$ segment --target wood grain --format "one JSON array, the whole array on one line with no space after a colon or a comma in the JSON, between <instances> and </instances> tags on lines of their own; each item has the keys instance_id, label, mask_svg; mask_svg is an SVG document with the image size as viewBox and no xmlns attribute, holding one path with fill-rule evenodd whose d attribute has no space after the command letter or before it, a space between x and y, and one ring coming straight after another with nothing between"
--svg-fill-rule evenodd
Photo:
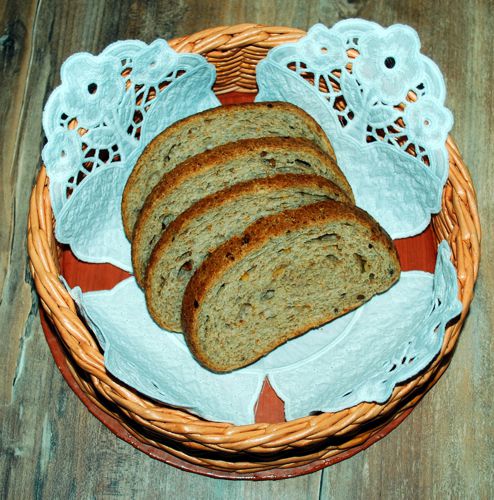
<instances>
[{"instance_id":1,"label":"wood grain","mask_svg":"<svg viewBox=\"0 0 494 500\"><path fill-rule=\"evenodd\" d=\"M494 22L490 0L342 1L325 2L314 0L259 1L121 1L3 0L0 11L0 57L3 87L0 97L0 212L2 219L0 238L0 324L3 340L0 345L1 382L0 387L0 466L1 496L7 498L297 498L491 498L494 487L494 436L492 392L494 388L493 306L490 291L494 285L493 266L493 159L494 58L491 53ZM306 29L317 21L330 25L342 18L360 16L387 25L398 22L412 25L421 37L423 52L433 58L444 72L448 89L447 104L455 115L454 135L461 148L477 189L483 232L483 261L474 301L451 366L441 380L407 420L387 438L353 458L321 472L279 482L250 483L215 480L186 473L154 461L119 440L92 416L66 386L51 357L40 328L36 299L27 267L26 228L28 200L43 143L41 112L48 95L59 82L59 68L64 59L76 51L98 52L115 39L140 38L148 43L160 35L166 38L183 35L208 27L249 21L286 25Z\"/></svg>"}]
</instances>

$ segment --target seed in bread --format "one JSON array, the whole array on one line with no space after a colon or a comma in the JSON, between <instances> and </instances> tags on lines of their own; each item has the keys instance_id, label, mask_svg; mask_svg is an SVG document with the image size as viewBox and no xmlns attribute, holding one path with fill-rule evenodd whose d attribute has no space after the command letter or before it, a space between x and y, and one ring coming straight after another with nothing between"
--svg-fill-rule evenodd
<instances>
[{"instance_id":1,"label":"seed in bread","mask_svg":"<svg viewBox=\"0 0 494 500\"><path fill-rule=\"evenodd\" d=\"M247 139L227 144L197 155L182 163L173 170L164 176L148 197L136 223L131 247L133 268L136 279L140 286L144 286L146 270L152 250L166 227L180 214L201 198L231 186L239 182L276 175L280 173L291 173L318 174L330 180L343 189L353 199L352 191L345 177L334 161L308 140L295 138L261 138L259 139Z\"/></svg>"},{"instance_id":2,"label":"seed in bread","mask_svg":"<svg viewBox=\"0 0 494 500\"><path fill-rule=\"evenodd\" d=\"M202 264L190 280L185 291L182 309L182 322L186 340L193 354L207 368L216 372L226 372L251 364L278 346L359 306L376 294L384 292L399 278L400 268L396 251L389 236L367 213L354 206L334 201L323 201L318 203L290 210L260 219L246 229L242 235L234 237L216 249Z\"/></svg>"},{"instance_id":3,"label":"seed in bread","mask_svg":"<svg viewBox=\"0 0 494 500\"><path fill-rule=\"evenodd\" d=\"M312 141L325 152L334 158L334 151L324 132L314 119L304 111L292 104L280 102L232 104L207 110L179 121L167 128L148 145L137 162L128 180L123 193L122 206L122 215L125 232L130 241L134 226L146 198L164 174L170 171L186 159L204 151L230 142L248 138L257 138L269 136L284 137L302 137Z\"/></svg>"},{"instance_id":4,"label":"seed in bread","mask_svg":"<svg viewBox=\"0 0 494 500\"><path fill-rule=\"evenodd\" d=\"M184 290L193 274L206 257L225 241L241 233L252 223L258 219L288 209L306 205L328 199L350 202L349 197L338 187L330 181L320 176L300 174L281 174L273 177L247 181L203 198L177 217L167 228L154 248L147 270L145 291L148 310L158 325L168 330L181 331L181 309Z\"/></svg>"}]
</instances>

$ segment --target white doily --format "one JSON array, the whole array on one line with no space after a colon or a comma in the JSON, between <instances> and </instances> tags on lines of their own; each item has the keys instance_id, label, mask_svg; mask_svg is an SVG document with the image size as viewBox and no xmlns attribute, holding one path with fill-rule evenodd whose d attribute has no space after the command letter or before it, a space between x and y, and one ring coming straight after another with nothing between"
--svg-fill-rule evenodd
<instances>
[{"instance_id":1,"label":"white doily","mask_svg":"<svg viewBox=\"0 0 494 500\"><path fill-rule=\"evenodd\" d=\"M125 183L137 159L146 145L159 133L177 120L220 104L211 89L215 79L215 68L199 55L176 54L163 39L148 45L140 41L125 41L112 44L97 56L85 53L75 54L65 61L61 69L61 85L50 95L43 114L43 126L48 141L43 150L42 156L50 181L50 195L56 222L56 237L58 241L69 244L76 257L89 262L109 262L127 271L131 271L130 246L123 232L120 204Z\"/></svg>"},{"instance_id":2,"label":"white doily","mask_svg":"<svg viewBox=\"0 0 494 500\"><path fill-rule=\"evenodd\" d=\"M365 401L383 402L388 399L395 385L411 377L430 363L441 347L446 323L461 312L461 304L457 298L456 271L451 263L449 246L444 242L440 245L435 275L419 271L403 272L398 283L386 293L375 297L359 309L287 343L252 365L228 374L215 374L204 368L192 357L182 335L161 330L148 314L143 293L131 277L110 290L82 293L79 288L68 289L105 350L105 366L113 375L146 395L174 406L179 406L210 420L231 422L240 425L254 422L254 408L266 375L277 393L284 401L287 421L317 411L337 411Z\"/></svg>"},{"instance_id":3,"label":"white doily","mask_svg":"<svg viewBox=\"0 0 494 500\"><path fill-rule=\"evenodd\" d=\"M287 420L316 411L335 411L365 401L385 402L396 383L411 377L430 363L441 347L445 324L460 312L455 269L449 260L450 250L444 242L440 247L434 277L424 272L406 272L392 289L357 310L280 347L250 367L226 375L213 374L197 364L186 347L182 336L161 330L149 318L142 292L131 277L109 291L83 293L76 287L71 292L105 351L105 365L115 376L145 394L171 405L182 407L208 419L242 424L254 421L254 407L265 375L285 402ZM447 176L448 160L444 142L453 119L443 105L445 89L440 71L431 61L419 53L418 35L405 25L385 29L367 21L351 20L339 23L329 30L318 24L298 43L278 46L258 65L259 99L290 100L312 114L328 134L360 206L370 212L395 238L416 234L428 224L431 212L438 211L442 188ZM75 54L62 65L62 83L49 98L42 121L48 141L42 153L50 180L50 192L56 220L56 238L70 245L76 256L87 262L109 262L130 271L130 248L123 231L120 212L121 193L129 173L143 148L157 133L180 118L219 104L211 89L214 79L214 68L198 55L178 55L159 39L150 45L135 41L114 43L98 56ZM416 104L406 100L409 89L417 96Z\"/></svg>"},{"instance_id":4,"label":"white doily","mask_svg":"<svg viewBox=\"0 0 494 500\"><path fill-rule=\"evenodd\" d=\"M442 190L448 174L448 157L445 142L453 121L452 114L444 107L445 89L443 78L437 66L428 58L420 53L420 43L416 32L408 26L394 25L386 29L375 23L358 19L350 19L338 23L330 29L318 24L311 28L306 36L295 43L281 45L271 50L268 56L257 65L258 101L276 100L287 101L297 105L313 116L320 124L333 144L339 164L352 186L357 204L374 216L393 238L402 238L420 233L429 223L431 214L440 211Z\"/></svg>"}]
</instances>

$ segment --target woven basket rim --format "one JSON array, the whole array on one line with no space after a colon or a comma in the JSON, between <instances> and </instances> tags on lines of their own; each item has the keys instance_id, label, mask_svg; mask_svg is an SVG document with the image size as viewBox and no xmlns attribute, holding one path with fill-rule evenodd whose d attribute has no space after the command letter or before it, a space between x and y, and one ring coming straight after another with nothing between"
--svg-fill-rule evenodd
<instances>
[{"instance_id":1,"label":"woven basket rim","mask_svg":"<svg viewBox=\"0 0 494 500\"><path fill-rule=\"evenodd\" d=\"M447 328L441 352L429 367L411 380L396 386L391 396L385 404L362 403L339 412L308 416L281 423L260 423L237 426L229 423L206 421L185 411L159 404L133 391L106 372L98 344L79 317L74 302L59 279L59 248L54 237L54 223L45 168L41 167L30 200L28 231L28 250L31 271L42 306L71 355L68 360L89 376L89 382L77 376L79 386L101 407L101 398L116 404L122 414L159 436L190 448L190 452L178 451L171 445L140 434L140 439L191 462L222 470L251 471L306 464L316 459L331 457L364 441L384 425L378 426L359 433L362 424L377 421L389 421L415 405L446 369L473 296L473 289L478 273L481 233L475 192L468 170L453 139L448 136L447 147L450 158L450 173L444 190L441 212L433 217L432 226L437 239L446 239L452 248L453 260L458 272L460 296L464 309L459 320ZM270 47L300 38L305 32L297 29L256 24L243 24L217 27L173 40L168 43L178 51L201 53L214 63L220 76L223 62L231 67L231 57L244 58L254 65ZM271 455L314 445L335 436L348 436L347 442L305 455L263 461L261 465L252 457ZM252 74L243 70L239 62L238 75L230 72L225 85L215 89L218 94L232 91L253 92ZM214 457L198 457L196 451L233 454L246 451L252 455L243 462L232 462ZM105 407L105 411L115 416L120 415ZM247 56L242 53L244 47L250 48Z\"/></svg>"}]
</instances>

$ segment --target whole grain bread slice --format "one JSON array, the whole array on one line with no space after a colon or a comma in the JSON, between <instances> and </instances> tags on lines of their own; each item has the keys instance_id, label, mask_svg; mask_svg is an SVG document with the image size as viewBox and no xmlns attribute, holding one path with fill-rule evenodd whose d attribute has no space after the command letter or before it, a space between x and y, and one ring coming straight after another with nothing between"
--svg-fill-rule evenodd
<instances>
[{"instance_id":1,"label":"whole grain bread slice","mask_svg":"<svg viewBox=\"0 0 494 500\"><path fill-rule=\"evenodd\" d=\"M137 162L128 180L123 193L122 204L122 215L125 232L130 241L134 226L145 199L164 174L170 171L186 159L204 151L226 143L248 138L257 138L269 136L284 137L303 137L314 142L325 152L334 158L334 151L323 130L311 116L292 104L279 102L232 104L207 110L179 121L167 128L148 145Z\"/></svg>"},{"instance_id":2,"label":"whole grain bread slice","mask_svg":"<svg viewBox=\"0 0 494 500\"><path fill-rule=\"evenodd\" d=\"M349 197L335 184L320 176L300 174L282 174L272 177L247 181L203 198L177 217L167 228L154 248L147 269L145 291L148 310L158 325L168 330L181 331L181 311L183 294L190 278L207 256L228 239L240 234L252 223L258 219L288 209L306 205L328 199L350 202Z\"/></svg>"},{"instance_id":3,"label":"whole grain bread slice","mask_svg":"<svg viewBox=\"0 0 494 500\"><path fill-rule=\"evenodd\" d=\"M399 278L400 268L396 251L389 236L367 213L351 205L333 201L323 201L318 203L287 211L260 219L246 229L242 235L234 237L216 249L203 263L190 280L185 291L182 309L182 321L187 343L195 357L207 368L216 372L227 372L250 364L283 343L354 309L378 293L385 291Z\"/></svg>"},{"instance_id":4,"label":"whole grain bread slice","mask_svg":"<svg viewBox=\"0 0 494 500\"><path fill-rule=\"evenodd\" d=\"M291 173L318 174L332 181L344 190L353 199L352 191L345 177L334 161L311 142L305 139L293 138L272 138L246 139L224 145L194 156L181 164L164 176L148 197L136 223L131 245L133 267L137 282L143 287L147 267L152 250L169 223L199 199L243 181L268 177L282 173Z\"/></svg>"}]
</instances>

